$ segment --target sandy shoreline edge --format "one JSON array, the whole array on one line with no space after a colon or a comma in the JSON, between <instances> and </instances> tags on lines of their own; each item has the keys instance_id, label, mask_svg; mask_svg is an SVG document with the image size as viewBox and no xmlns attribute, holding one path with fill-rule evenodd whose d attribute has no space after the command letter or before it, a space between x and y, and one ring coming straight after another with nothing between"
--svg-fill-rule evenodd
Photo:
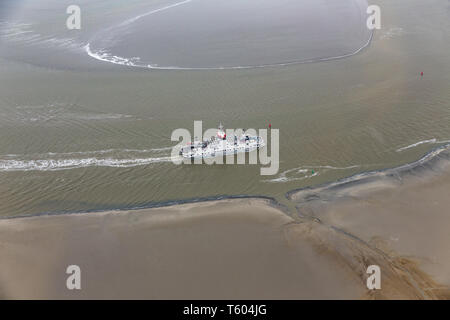
<instances>
[{"instance_id":1,"label":"sandy shoreline edge","mask_svg":"<svg viewBox=\"0 0 450 320\"><path fill-rule=\"evenodd\" d=\"M360 173L334 181L318 185L295 189L288 192L285 195L288 200L298 200L299 197L309 192L317 194L329 190L335 190L339 188L350 188L357 185L370 184L375 178L390 177L400 179L408 175L413 175L420 172L425 173L425 171L432 172L436 170L442 161L450 161L450 143L432 149L418 160L395 167L387 168L376 170L368 171Z\"/></svg>"},{"instance_id":2,"label":"sandy shoreline edge","mask_svg":"<svg viewBox=\"0 0 450 320\"><path fill-rule=\"evenodd\" d=\"M427 163L429 170L433 170L431 167L440 160L439 155L443 152L450 150L450 143L432 149L418 160L400 166L363 172L337 180L318 185L316 185L290 190L285 195L286 199L293 200L295 194L302 193L307 191L316 192L337 187L346 187L352 184L359 183L365 183L369 180L377 175L388 175L392 176L405 174L414 170L424 170L420 167ZM261 195L249 195L243 194L241 195L221 195L206 197L182 199L148 203L141 206L122 207L103 209L99 209L72 211L55 211L35 213L24 215L8 216L0 217L0 220L18 219L35 217L59 215L67 215L93 213L131 211L167 207L189 204L227 200L256 199L267 200L270 205L280 210L289 215L289 211L286 206L273 197Z\"/></svg>"}]
</instances>

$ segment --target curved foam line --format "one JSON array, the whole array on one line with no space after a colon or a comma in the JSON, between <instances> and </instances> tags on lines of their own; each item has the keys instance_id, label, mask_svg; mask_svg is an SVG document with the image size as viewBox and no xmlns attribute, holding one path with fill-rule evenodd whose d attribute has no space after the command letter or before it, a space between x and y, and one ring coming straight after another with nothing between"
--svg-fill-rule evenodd
<instances>
[{"instance_id":1,"label":"curved foam line","mask_svg":"<svg viewBox=\"0 0 450 320\"><path fill-rule=\"evenodd\" d=\"M402 147L396 150L396 152L400 152L408 149L413 148L420 145L429 143L433 144L446 143L450 142L450 140L438 140L435 138L431 138L433 139L424 140L420 141L404 147Z\"/></svg>"},{"instance_id":2,"label":"curved foam line","mask_svg":"<svg viewBox=\"0 0 450 320\"><path fill-rule=\"evenodd\" d=\"M133 23L138 20L146 16L159 12L188 3L192 2L192 0L187 0L183 1L170 5L157 9L155 9L146 13L143 14L127 20L123 22L119 25L117 26L122 26L127 25Z\"/></svg>"},{"instance_id":3,"label":"curved foam line","mask_svg":"<svg viewBox=\"0 0 450 320\"><path fill-rule=\"evenodd\" d=\"M89 42L84 47L85 52L91 57L100 61L121 65L145 69L166 70L233 70L250 69L274 67L288 66L292 65L313 63L329 61L347 58L355 55L359 53L369 46L373 38L374 33L373 29L369 38L363 46L350 53L338 56L321 58L317 58L287 62L260 65L248 66L215 67L187 67L167 66L163 67L149 64L147 65L140 65L133 62L133 58L127 58L113 55L103 50L100 50L95 52L91 50ZM127 20L121 23L118 27L130 24L146 16L172 8L181 5L192 2L192 0L185 0L168 6L157 9Z\"/></svg>"},{"instance_id":4,"label":"curved foam line","mask_svg":"<svg viewBox=\"0 0 450 320\"><path fill-rule=\"evenodd\" d=\"M338 167L327 165L320 165L316 166L305 166L289 169L283 172L281 172L277 178L266 180L263 181L268 182L288 182L302 180L311 178L320 175L320 171L316 171L313 173L308 175L306 173L310 171L309 169L342 170L348 170L361 167L360 165L354 165L346 167ZM286 175L296 170L296 174L304 174L306 175L299 177L287 177Z\"/></svg>"},{"instance_id":5,"label":"curved foam line","mask_svg":"<svg viewBox=\"0 0 450 320\"><path fill-rule=\"evenodd\" d=\"M405 171L413 169L430 161L439 155L440 153L445 152L450 150L450 143L441 146L433 149L427 153L422 157L418 160L395 167L368 171L360 173L334 181L326 183L312 187L310 186L292 190L286 193L286 198L292 201L292 196L297 193L307 191L323 189L329 189L340 186L350 183L358 181L378 175L386 175L393 174L398 175Z\"/></svg>"}]
</instances>

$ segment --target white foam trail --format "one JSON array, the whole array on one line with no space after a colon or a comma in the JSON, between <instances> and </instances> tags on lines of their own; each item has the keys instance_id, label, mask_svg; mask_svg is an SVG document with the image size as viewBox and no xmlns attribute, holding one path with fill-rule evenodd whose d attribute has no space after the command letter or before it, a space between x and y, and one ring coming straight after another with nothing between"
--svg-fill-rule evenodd
<instances>
[{"instance_id":1,"label":"white foam trail","mask_svg":"<svg viewBox=\"0 0 450 320\"><path fill-rule=\"evenodd\" d=\"M84 47L85 52L90 56L95 59L105 62L122 65L128 66L145 68L147 66L135 64L139 61L139 57L129 58L122 57L110 54L104 50L92 51L89 42ZM188 3L193 0L186 0L177 3L160 8L156 9L150 11L127 20L112 28L111 29L122 27L133 23L142 18L150 15L156 13Z\"/></svg>"},{"instance_id":2,"label":"white foam trail","mask_svg":"<svg viewBox=\"0 0 450 320\"><path fill-rule=\"evenodd\" d=\"M164 147L162 148L158 148L148 149L151 151L165 151L172 150L173 147ZM136 151L138 150L129 149L125 149L128 150L132 151Z\"/></svg>"},{"instance_id":3,"label":"white foam trail","mask_svg":"<svg viewBox=\"0 0 450 320\"><path fill-rule=\"evenodd\" d=\"M398 149L395 151L399 152L415 147L423 144L434 143L432 144L439 143L444 143L447 141L437 141L436 137L431 139L420 141L415 143Z\"/></svg>"},{"instance_id":4,"label":"white foam trail","mask_svg":"<svg viewBox=\"0 0 450 320\"><path fill-rule=\"evenodd\" d=\"M113 153L117 154L118 153L141 153L158 152L167 151L172 149L172 147L165 147L161 148L141 149L107 149L101 150L83 151L63 152L57 153L53 152L34 154L12 154L0 155L0 157L28 157L32 155L39 157L57 156L62 157L62 156L79 155L102 154Z\"/></svg>"},{"instance_id":5,"label":"white foam trail","mask_svg":"<svg viewBox=\"0 0 450 320\"><path fill-rule=\"evenodd\" d=\"M374 33L372 31L366 43L361 47L350 53L342 55L322 58L316 58L289 62L249 66L209 67L189 67L167 66L159 66L155 64L150 64L144 65L138 63L140 59L139 57L127 58L114 55L104 50L93 51L89 42L83 47L86 53L91 57L100 61L121 65L141 68L163 70L232 70L249 69L288 66L292 65L314 63L342 59L356 55L369 46L373 38ZM169 9L174 7L192 2L192 0L187 0L157 9L151 11L125 21L116 27L122 27L138 20L146 16Z\"/></svg>"},{"instance_id":6,"label":"white foam trail","mask_svg":"<svg viewBox=\"0 0 450 320\"><path fill-rule=\"evenodd\" d=\"M133 23L142 18L149 15L159 12L175 7L192 2L192 0L186 0L184 1L183 1L170 5L157 9L155 9L146 13L143 14L127 20L118 25L120 27Z\"/></svg>"},{"instance_id":7,"label":"white foam trail","mask_svg":"<svg viewBox=\"0 0 450 320\"><path fill-rule=\"evenodd\" d=\"M165 148L141 149L108 149L92 151L67 152L59 153L50 152L39 154L29 154L25 155L11 154L0 156L0 171L49 171L73 169L96 166L101 167L131 167L163 162L168 162L177 159L173 159L165 153L173 147L163 147ZM142 155L148 153L147 157ZM133 158L133 154L138 155Z\"/></svg>"},{"instance_id":8,"label":"white foam trail","mask_svg":"<svg viewBox=\"0 0 450 320\"><path fill-rule=\"evenodd\" d=\"M345 170L352 169L360 167L360 165L355 165L344 167L337 167L328 165L325 165L321 166L304 166L304 168L312 168L310 169L319 168L327 169L340 170Z\"/></svg>"},{"instance_id":9,"label":"white foam trail","mask_svg":"<svg viewBox=\"0 0 450 320\"><path fill-rule=\"evenodd\" d=\"M254 69L259 68L280 67L301 64L305 64L342 59L356 55L370 45L373 36L373 32L365 45L353 52L348 54L330 57L296 61L285 63L280 63L260 65L246 66L215 67L189 67L167 66L160 66L148 64L149 65L141 65L136 63L140 58L132 58L130 59L113 55L103 50L92 52L89 42L84 48L87 54L93 58L105 62L133 67L150 69L161 70L184 70L188 71L203 70L231 70Z\"/></svg>"},{"instance_id":10,"label":"white foam trail","mask_svg":"<svg viewBox=\"0 0 450 320\"><path fill-rule=\"evenodd\" d=\"M72 169L90 167L119 167L123 168L146 165L154 163L165 162L173 161L171 157L136 158L132 159L125 159L103 158L90 157L92 158L72 159L51 159L29 160L0 160L0 171L51 171Z\"/></svg>"},{"instance_id":11,"label":"white foam trail","mask_svg":"<svg viewBox=\"0 0 450 320\"><path fill-rule=\"evenodd\" d=\"M276 178L268 180L263 180L266 182L288 182L302 180L311 178L320 175L320 171L316 170L318 169L333 170L347 170L357 168L361 166L357 165L354 165L346 167L338 167L326 165L320 165L318 166L304 166L287 170L279 174L280 175ZM291 174L294 173L294 176L288 177L288 174ZM306 174L307 172L311 172L311 174ZM299 177L298 174L304 174ZM312 172L311 169L316 169Z\"/></svg>"},{"instance_id":12,"label":"white foam trail","mask_svg":"<svg viewBox=\"0 0 450 320\"><path fill-rule=\"evenodd\" d=\"M134 61L136 61L140 58L134 58L130 59L112 55L102 50L97 51L95 52L91 50L89 42L88 44L84 46L84 49L88 55L95 59L105 62L122 65L136 67L142 67L138 65L131 59L137 59Z\"/></svg>"},{"instance_id":13,"label":"white foam trail","mask_svg":"<svg viewBox=\"0 0 450 320\"><path fill-rule=\"evenodd\" d=\"M268 180L265 181L268 182L289 182L293 181L302 180L309 178L314 177L320 174L318 173L320 172L316 172L310 175L306 175L302 177L296 178L288 178L284 176L281 177Z\"/></svg>"}]
</instances>

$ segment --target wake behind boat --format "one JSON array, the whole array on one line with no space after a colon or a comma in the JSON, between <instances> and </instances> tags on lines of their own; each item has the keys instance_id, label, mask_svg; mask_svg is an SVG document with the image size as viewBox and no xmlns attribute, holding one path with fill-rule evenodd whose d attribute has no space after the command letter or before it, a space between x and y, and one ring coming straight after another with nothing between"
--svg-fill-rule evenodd
<instances>
[{"instance_id":1,"label":"wake behind boat","mask_svg":"<svg viewBox=\"0 0 450 320\"><path fill-rule=\"evenodd\" d=\"M217 133L217 135L206 141L195 141L182 148L179 153L183 158L212 158L218 156L230 155L234 154L250 152L266 146L264 140L258 136L252 136L245 133L239 136L235 135L228 138L223 128L222 124L220 124Z\"/></svg>"}]
</instances>

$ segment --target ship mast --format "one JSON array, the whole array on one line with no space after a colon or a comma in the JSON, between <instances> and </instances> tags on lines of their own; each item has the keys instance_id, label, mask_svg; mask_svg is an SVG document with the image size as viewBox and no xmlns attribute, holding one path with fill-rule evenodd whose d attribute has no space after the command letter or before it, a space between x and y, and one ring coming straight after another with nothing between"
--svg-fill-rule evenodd
<instances>
[{"instance_id":1,"label":"ship mast","mask_svg":"<svg viewBox=\"0 0 450 320\"><path fill-rule=\"evenodd\" d=\"M217 133L218 138L222 140L225 140L226 139L226 135L223 129L223 126L221 122L220 123L219 128L217 129L219 129Z\"/></svg>"}]
</instances>

